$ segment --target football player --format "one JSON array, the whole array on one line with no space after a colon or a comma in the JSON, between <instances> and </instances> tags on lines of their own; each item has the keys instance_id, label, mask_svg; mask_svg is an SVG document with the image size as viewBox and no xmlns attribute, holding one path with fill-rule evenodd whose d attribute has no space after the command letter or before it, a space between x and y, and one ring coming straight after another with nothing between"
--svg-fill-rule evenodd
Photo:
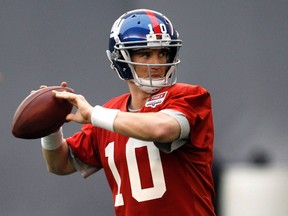
<instances>
[{"instance_id":1,"label":"football player","mask_svg":"<svg viewBox=\"0 0 288 216\"><path fill-rule=\"evenodd\" d=\"M213 159L213 141L214 133L211 100L209 92L200 86L176 82L177 74L177 67L180 62L178 58L178 53L182 43L177 32L169 19L161 13L145 9L138 9L126 13L119 17L112 26L107 53L112 68L122 80L127 82L130 92L116 97L101 105L91 106L84 96L66 92L54 92L55 97L67 100L77 108L76 112L68 115L67 120L83 124L82 129L71 137L64 139L61 127L57 132L41 139L42 148L48 169L53 173L61 175L69 174L79 171L85 178L103 168L113 195L116 215L178 216L215 215L213 206L214 190L211 168ZM62 86L68 85L63 81Z\"/></svg>"}]
</instances>

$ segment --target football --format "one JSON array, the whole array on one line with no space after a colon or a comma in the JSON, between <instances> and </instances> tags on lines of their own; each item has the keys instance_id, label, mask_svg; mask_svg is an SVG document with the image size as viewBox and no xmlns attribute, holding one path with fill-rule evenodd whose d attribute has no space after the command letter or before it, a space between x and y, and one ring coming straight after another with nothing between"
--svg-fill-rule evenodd
<instances>
[{"instance_id":1,"label":"football","mask_svg":"<svg viewBox=\"0 0 288 216\"><path fill-rule=\"evenodd\" d=\"M25 139L35 139L43 137L48 135L54 132L62 126L66 121L66 116L72 111L73 107L68 101L54 97L52 90L61 91L74 92L72 88L57 86L51 86L44 88L40 89L32 93L24 99L18 107L13 117L12 124L12 133L15 137Z\"/></svg>"}]
</instances>

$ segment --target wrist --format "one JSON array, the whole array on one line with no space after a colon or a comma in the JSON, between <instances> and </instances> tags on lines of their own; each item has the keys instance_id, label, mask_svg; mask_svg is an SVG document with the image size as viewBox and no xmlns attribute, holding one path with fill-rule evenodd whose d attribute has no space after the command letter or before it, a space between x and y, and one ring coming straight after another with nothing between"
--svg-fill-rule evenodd
<instances>
[{"instance_id":1,"label":"wrist","mask_svg":"<svg viewBox=\"0 0 288 216\"><path fill-rule=\"evenodd\" d=\"M92 125L97 126L95 127L100 127L107 130L114 132L114 122L118 113L121 110L115 109L105 108L101 106L98 105L93 108L91 116L91 121Z\"/></svg>"},{"instance_id":2,"label":"wrist","mask_svg":"<svg viewBox=\"0 0 288 216\"><path fill-rule=\"evenodd\" d=\"M62 126L58 131L47 136L41 138L41 144L43 149L50 150L54 150L59 148L63 143L63 137Z\"/></svg>"}]
</instances>

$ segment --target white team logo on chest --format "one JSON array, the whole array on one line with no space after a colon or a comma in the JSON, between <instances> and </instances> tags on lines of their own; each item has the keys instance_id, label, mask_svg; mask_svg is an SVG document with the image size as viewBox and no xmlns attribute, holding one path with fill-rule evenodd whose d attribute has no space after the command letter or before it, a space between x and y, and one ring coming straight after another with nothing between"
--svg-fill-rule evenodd
<instances>
[{"instance_id":1,"label":"white team logo on chest","mask_svg":"<svg viewBox=\"0 0 288 216\"><path fill-rule=\"evenodd\" d=\"M151 107L155 108L158 105L162 104L167 94L167 91L160 93L152 96L149 98L148 99L146 102L145 107Z\"/></svg>"}]
</instances>

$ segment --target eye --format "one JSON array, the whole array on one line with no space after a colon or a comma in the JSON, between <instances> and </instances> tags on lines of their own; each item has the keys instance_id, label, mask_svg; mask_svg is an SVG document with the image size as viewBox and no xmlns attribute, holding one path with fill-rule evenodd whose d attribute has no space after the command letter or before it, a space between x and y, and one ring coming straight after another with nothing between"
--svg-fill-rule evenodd
<instances>
[{"instance_id":1,"label":"eye","mask_svg":"<svg viewBox=\"0 0 288 216\"><path fill-rule=\"evenodd\" d=\"M171 52L169 51L171 50L166 49L162 49L160 53L159 54L160 57L165 57L169 58Z\"/></svg>"},{"instance_id":2,"label":"eye","mask_svg":"<svg viewBox=\"0 0 288 216\"><path fill-rule=\"evenodd\" d=\"M167 55L167 52L165 51L161 51L159 54L160 57L163 57Z\"/></svg>"},{"instance_id":3,"label":"eye","mask_svg":"<svg viewBox=\"0 0 288 216\"><path fill-rule=\"evenodd\" d=\"M139 55L140 57L144 57L147 58L152 55L150 53L149 51L142 51L144 52L140 52Z\"/></svg>"}]
</instances>

